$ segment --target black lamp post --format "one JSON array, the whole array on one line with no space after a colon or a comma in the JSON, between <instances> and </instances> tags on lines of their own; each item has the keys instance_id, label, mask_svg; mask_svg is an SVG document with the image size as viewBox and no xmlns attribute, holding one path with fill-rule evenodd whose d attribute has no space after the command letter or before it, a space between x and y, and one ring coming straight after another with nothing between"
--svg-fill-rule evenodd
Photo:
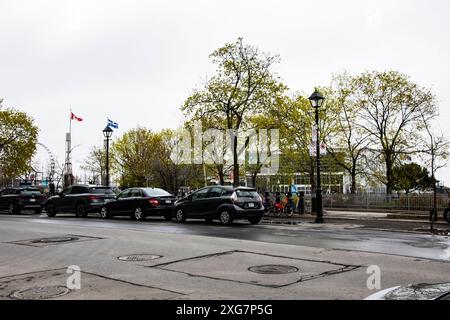
<instances>
[{"instance_id":1,"label":"black lamp post","mask_svg":"<svg viewBox=\"0 0 450 320\"><path fill-rule=\"evenodd\" d=\"M103 131L103 134L106 139L106 186L109 186L109 140L112 135L113 131L108 125Z\"/></svg>"},{"instance_id":2,"label":"black lamp post","mask_svg":"<svg viewBox=\"0 0 450 320\"><path fill-rule=\"evenodd\" d=\"M324 97L316 90L309 98L311 105L315 110L316 137L316 156L317 172L316 195L316 216L315 223L324 223L323 214L322 194L320 174L321 167L320 162L320 156L319 123L319 108L323 106Z\"/></svg>"}]
</instances>

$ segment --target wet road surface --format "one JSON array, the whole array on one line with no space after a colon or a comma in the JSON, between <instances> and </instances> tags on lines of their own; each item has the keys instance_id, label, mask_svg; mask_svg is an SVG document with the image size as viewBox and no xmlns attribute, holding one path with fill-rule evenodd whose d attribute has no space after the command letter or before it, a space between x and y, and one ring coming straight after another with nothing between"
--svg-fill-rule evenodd
<instances>
[{"instance_id":1,"label":"wet road surface","mask_svg":"<svg viewBox=\"0 0 450 320\"><path fill-rule=\"evenodd\" d=\"M40 216L30 215L11 216L1 214L0 221L4 219L32 223L38 223L58 225L71 225L101 228L142 231L151 232L195 235L212 237L238 239L280 244L297 245L329 249L370 252L412 257L450 261L450 241L449 237L442 236L363 229L354 222L350 224L319 225L308 223L303 223L297 226L263 225L251 225L245 222L237 222L231 226L223 226L218 223L208 223L198 220L192 220L182 224L161 220L157 218L149 218L144 222L131 221L127 218L118 218L103 220L93 216L86 218L77 218L72 215L59 215L53 218L48 218L44 213Z\"/></svg>"}]
</instances>

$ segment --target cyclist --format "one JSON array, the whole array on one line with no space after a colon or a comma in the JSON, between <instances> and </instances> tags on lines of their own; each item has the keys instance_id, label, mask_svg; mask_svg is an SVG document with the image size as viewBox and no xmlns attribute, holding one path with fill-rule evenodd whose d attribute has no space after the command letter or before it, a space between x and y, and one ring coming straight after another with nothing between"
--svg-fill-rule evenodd
<instances>
[{"instance_id":1,"label":"cyclist","mask_svg":"<svg viewBox=\"0 0 450 320\"><path fill-rule=\"evenodd\" d=\"M264 205L266 215L268 212L269 214L272 209L272 204L270 198L270 194L269 192L265 192L264 195L264 201L263 205Z\"/></svg>"},{"instance_id":2,"label":"cyclist","mask_svg":"<svg viewBox=\"0 0 450 320\"><path fill-rule=\"evenodd\" d=\"M281 200L281 196L280 192L276 192L275 196L274 209L274 213L276 216L280 215L283 210L284 207L282 202Z\"/></svg>"}]
</instances>

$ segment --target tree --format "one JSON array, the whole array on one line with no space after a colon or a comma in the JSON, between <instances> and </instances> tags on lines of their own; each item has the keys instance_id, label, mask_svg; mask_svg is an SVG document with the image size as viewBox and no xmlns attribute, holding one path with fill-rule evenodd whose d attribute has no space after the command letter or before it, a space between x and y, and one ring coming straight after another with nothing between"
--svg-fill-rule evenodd
<instances>
[{"instance_id":1,"label":"tree","mask_svg":"<svg viewBox=\"0 0 450 320\"><path fill-rule=\"evenodd\" d=\"M353 82L351 77L347 73L334 77L330 95L327 99L332 99L334 108L330 108L331 117L329 117L332 129L325 138L328 153L333 157L337 164L347 171L351 178L351 194L356 193L357 177L365 172L364 168L361 164L361 160L364 156L368 149L370 135L359 126L359 114L361 110L361 106L353 103L350 98L353 91Z\"/></svg>"},{"instance_id":2,"label":"tree","mask_svg":"<svg viewBox=\"0 0 450 320\"><path fill-rule=\"evenodd\" d=\"M416 190L425 189L429 187L431 182L428 170L416 163L410 163L398 165L393 168L394 184L393 190L403 190L407 195L411 192Z\"/></svg>"},{"instance_id":3,"label":"tree","mask_svg":"<svg viewBox=\"0 0 450 320\"><path fill-rule=\"evenodd\" d=\"M244 45L241 37L234 43L228 43L213 52L210 56L213 63L217 65L216 75L206 81L203 90L194 90L193 94L186 100L182 108L183 112L192 118L200 119L205 116L210 116L224 119L227 129L234 130L232 137L233 171L234 185L239 186L238 137L240 129L247 120L248 116L260 113L270 108L274 100L278 99L285 92L286 88L270 70L271 66L279 61L279 57L260 52L257 48L249 45Z\"/></svg>"},{"instance_id":4,"label":"tree","mask_svg":"<svg viewBox=\"0 0 450 320\"><path fill-rule=\"evenodd\" d=\"M154 178L153 166L156 159L156 154L155 150L159 149L158 143L160 142L156 134L149 130L142 127L138 127L123 134L123 136L113 143L111 148L113 156L111 163L112 169L116 172L120 172L122 176L121 187L132 186L139 187L144 187L153 184Z\"/></svg>"},{"instance_id":5,"label":"tree","mask_svg":"<svg viewBox=\"0 0 450 320\"><path fill-rule=\"evenodd\" d=\"M164 130L160 132L154 132L142 127L138 127L127 132L112 144L112 160L111 165L114 172L120 176L120 185L122 188L133 187L146 187L153 186L162 188L175 193L181 185L189 185L195 187L199 187L198 177L201 176L198 166L190 164L184 164L180 165L172 159L173 155L172 150L175 144L175 133L171 130Z\"/></svg>"},{"instance_id":6,"label":"tree","mask_svg":"<svg viewBox=\"0 0 450 320\"><path fill-rule=\"evenodd\" d=\"M0 175L3 180L7 180L12 179L30 170L31 160L36 149L38 133L38 128L34 124L34 120L25 113L11 108L0 109Z\"/></svg>"},{"instance_id":7,"label":"tree","mask_svg":"<svg viewBox=\"0 0 450 320\"><path fill-rule=\"evenodd\" d=\"M106 152L100 147L92 147L89 154L85 160L83 165L80 168L90 173L90 179L93 184L104 184L106 177ZM112 154L110 158L113 158Z\"/></svg>"},{"instance_id":8,"label":"tree","mask_svg":"<svg viewBox=\"0 0 450 320\"><path fill-rule=\"evenodd\" d=\"M434 223L437 219L437 181L435 177L436 171L446 166L448 161L449 153L449 147L450 145L448 141L442 133L438 135L432 129L432 123L433 117L422 111L421 114L423 128L425 128L426 134L422 138L422 142L423 148L422 153L430 158L425 160L428 167L431 167L431 184L433 188L433 208L430 212L430 219L431 223L430 226L432 232L434 228Z\"/></svg>"},{"instance_id":9,"label":"tree","mask_svg":"<svg viewBox=\"0 0 450 320\"><path fill-rule=\"evenodd\" d=\"M292 97L286 97L283 102L271 111L273 116L279 124L280 128L281 170L286 173L293 173L299 171L308 173L312 191L316 189L315 171L316 167L316 158L310 154L310 147L312 143L312 130L315 123L315 118L314 111L310 103L305 94L297 94ZM320 139L319 143L323 142L333 129L333 123L331 120L333 113L329 111L334 107L331 99L327 98L319 112L319 125ZM330 92L329 88L320 88L320 90L325 97L330 97Z\"/></svg>"},{"instance_id":10,"label":"tree","mask_svg":"<svg viewBox=\"0 0 450 320\"><path fill-rule=\"evenodd\" d=\"M436 116L435 98L429 89L423 88L410 81L409 77L395 71L375 72L367 72L353 78L352 93L349 98L352 105L358 106L359 112L359 125L369 136L369 142L372 146L371 151L375 152L384 164L384 173L374 171L374 175L386 186L387 193L391 195L395 181L393 170L394 166L398 163L401 157L418 151L416 142L419 137L423 122L422 115L430 119Z\"/></svg>"}]
</instances>

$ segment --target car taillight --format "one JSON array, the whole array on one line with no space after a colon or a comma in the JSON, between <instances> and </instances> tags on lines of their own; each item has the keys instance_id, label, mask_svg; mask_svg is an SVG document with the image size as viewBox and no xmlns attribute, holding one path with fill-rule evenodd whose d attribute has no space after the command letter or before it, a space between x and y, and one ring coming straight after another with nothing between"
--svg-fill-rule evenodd
<instances>
[{"instance_id":1,"label":"car taillight","mask_svg":"<svg viewBox=\"0 0 450 320\"><path fill-rule=\"evenodd\" d=\"M150 204L152 204L154 206L158 206L159 205L159 201L156 199L151 199L149 200L148 200Z\"/></svg>"},{"instance_id":2,"label":"car taillight","mask_svg":"<svg viewBox=\"0 0 450 320\"><path fill-rule=\"evenodd\" d=\"M88 199L92 201L93 200L97 200L101 198L102 197L94 195L90 195L89 194Z\"/></svg>"}]
</instances>

